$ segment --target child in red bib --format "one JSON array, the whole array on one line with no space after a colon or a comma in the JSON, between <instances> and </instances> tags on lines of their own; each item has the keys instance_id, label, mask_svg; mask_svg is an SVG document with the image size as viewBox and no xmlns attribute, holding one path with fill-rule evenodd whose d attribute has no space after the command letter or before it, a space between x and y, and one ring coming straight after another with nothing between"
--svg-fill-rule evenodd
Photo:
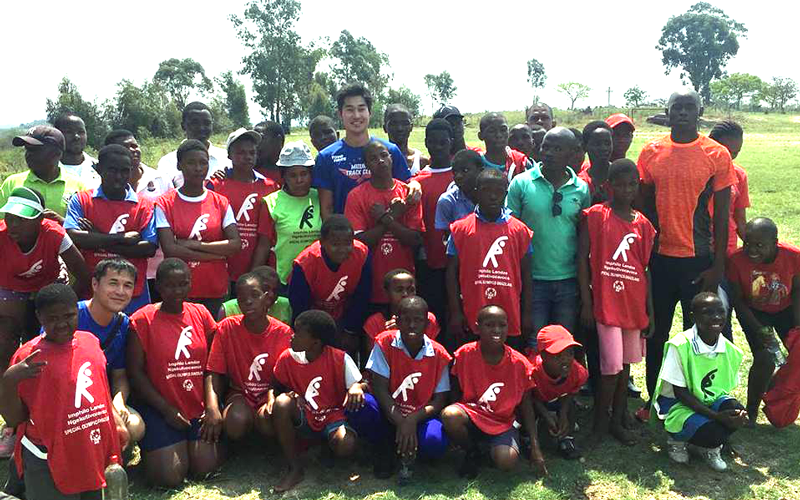
<instances>
[{"instance_id":1,"label":"child in red bib","mask_svg":"<svg viewBox=\"0 0 800 500\"><path fill-rule=\"evenodd\" d=\"M212 430L214 423L204 403L208 383L204 378L204 372L215 324L214 320L204 306L186 301L191 284L191 273L186 263L176 258L166 258L157 268L155 284L163 302L145 306L131 317L132 332L129 337L127 371L136 396L136 407L145 423L145 436L140 442L145 473L150 483L162 487L173 488L181 484L187 476L202 477L215 470L221 462L222 448Z\"/></svg>"},{"instance_id":2,"label":"child in red bib","mask_svg":"<svg viewBox=\"0 0 800 500\"><path fill-rule=\"evenodd\" d=\"M281 354L274 367L276 390L282 392L275 400L273 420L278 440L289 465L289 470L274 490L281 492L287 491L303 480L304 473L297 447L297 434L325 440L330 450L339 458L352 456L356 449L357 434L347 425L345 411L357 411L363 407L365 399L364 390L366 385L361 380L361 374L352 358L345 352L330 346L337 333L337 327L332 317L323 311L311 310L303 313L296 318L290 347Z\"/></svg>"},{"instance_id":3,"label":"child in red bib","mask_svg":"<svg viewBox=\"0 0 800 500\"><path fill-rule=\"evenodd\" d=\"M100 490L106 486L106 472L109 467L118 468L121 463L121 443L127 442L127 434L113 407L105 369L105 358L96 337L88 332L76 331L78 314L76 293L65 284L53 284L40 289L36 298L36 313L45 333L23 345L13 356L10 367L2 377L3 392L0 401L0 411L9 426L17 426L18 440L14 456L18 473L25 479L26 497L32 500L66 499L85 494L101 495Z\"/></svg>"},{"instance_id":4,"label":"child in red bib","mask_svg":"<svg viewBox=\"0 0 800 500\"><path fill-rule=\"evenodd\" d=\"M448 443L439 415L446 402L450 387L448 368L451 357L443 347L424 334L429 322L427 305L421 297L411 296L401 300L398 305L397 328L386 331L377 336L366 367L371 373L373 394L389 425L384 437L379 446L378 459L374 465L376 477L388 477L393 472L395 455L399 455L403 461L400 476L401 483L411 479L413 463L418 452L429 458L439 458L447 449Z\"/></svg>"},{"instance_id":5,"label":"child in red bib","mask_svg":"<svg viewBox=\"0 0 800 500\"><path fill-rule=\"evenodd\" d=\"M373 250L373 273L371 303L378 304L388 304L388 298L383 288L383 276L392 269L400 267L414 271L414 255L416 248L422 244L422 232L424 228L421 204L407 204L408 186L392 177L392 158L386 146L378 140L373 140L364 147L364 161L371 174L370 178L352 190L347 198L344 214L351 222L357 238Z\"/></svg>"},{"instance_id":6,"label":"child in red bib","mask_svg":"<svg viewBox=\"0 0 800 500\"><path fill-rule=\"evenodd\" d=\"M536 420L530 396L532 367L524 356L505 344L508 328L508 317L500 306L488 305L479 310L477 326L479 340L466 344L456 351L451 373L455 378L451 382L451 390L457 403L446 407L442 412L442 421L449 438L467 452L459 471L460 476L471 478L477 477L480 454L478 446L479 441L489 441L491 459L500 470L511 470L519 459L519 433L513 424L517 413L522 417L522 426L531 438L531 464L541 472L546 474L536 432Z\"/></svg>"},{"instance_id":7,"label":"child in red bib","mask_svg":"<svg viewBox=\"0 0 800 500\"><path fill-rule=\"evenodd\" d=\"M508 184L502 173L495 169L487 168L478 175L477 184L479 200L475 212L451 225L447 252L450 257L448 268L448 298L450 306L449 328L452 335L463 339L466 333L474 330L477 320L477 313L482 307L492 304L501 306L508 314L508 336L514 339L510 345L521 350L532 331L532 276L530 270L530 260L532 232L503 206Z\"/></svg>"},{"instance_id":8,"label":"child in red bib","mask_svg":"<svg viewBox=\"0 0 800 500\"><path fill-rule=\"evenodd\" d=\"M216 419L223 418L225 434L232 440L242 439L254 429L264 436L274 437L272 410L275 396L272 384L272 374L274 365L281 353L290 346L291 330L287 325L268 315L268 310L275 302L280 283L275 274L272 279L264 279L262 274L244 273L238 280L236 286L238 304L243 314L227 317L218 324L208 361L208 376L215 391L207 397L207 410ZM227 385L229 389L226 396L224 389Z\"/></svg>"}]
</instances>

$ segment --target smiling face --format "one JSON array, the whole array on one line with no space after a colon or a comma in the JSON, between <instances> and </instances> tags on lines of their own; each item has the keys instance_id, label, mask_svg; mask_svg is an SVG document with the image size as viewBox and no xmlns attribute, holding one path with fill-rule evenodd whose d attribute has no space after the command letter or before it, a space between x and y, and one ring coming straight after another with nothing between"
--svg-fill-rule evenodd
<instances>
[{"instance_id":1,"label":"smiling face","mask_svg":"<svg viewBox=\"0 0 800 500\"><path fill-rule=\"evenodd\" d=\"M92 278L93 301L96 301L109 311L115 312L121 312L126 308L132 299L135 282L135 277L125 271L121 271L112 269L108 269L105 274L100 279Z\"/></svg>"},{"instance_id":2,"label":"smiling face","mask_svg":"<svg viewBox=\"0 0 800 500\"><path fill-rule=\"evenodd\" d=\"M692 303L692 314L701 338L706 345L715 345L725 326L726 320L726 310L721 299L715 295L711 294L702 299L695 299Z\"/></svg>"},{"instance_id":3,"label":"smiling face","mask_svg":"<svg viewBox=\"0 0 800 500\"><path fill-rule=\"evenodd\" d=\"M485 344L490 346L502 348L507 337L508 329L508 321L506 313L500 308L496 306L490 306L483 309L479 312L477 323L478 336L482 345Z\"/></svg>"},{"instance_id":4,"label":"smiling face","mask_svg":"<svg viewBox=\"0 0 800 500\"><path fill-rule=\"evenodd\" d=\"M78 313L77 304L55 303L36 311L36 315L45 333L45 337L50 341L60 344L68 342L71 340L78 325Z\"/></svg>"},{"instance_id":5,"label":"smiling face","mask_svg":"<svg viewBox=\"0 0 800 500\"><path fill-rule=\"evenodd\" d=\"M341 111L339 112L342 123L345 129L349 133L359 135L367 132L371 114L365 99L361 96L351 96L345 98Z\"/></svg>"},{"instance_id":6,"label":"smiling face","mask_svg":"<svg viewBox=\"0 0 800 500\"><path fill-rule=\"evenodd\" d=\"M397 327L400 332L403 342L408 350L413 352L418 350L422 347L424 340L424 332L428 325L428 311L422 302L413 302L409 305L407 301L404 306L400 310L397 319Z\"/></svg>"},{"instance_id":7,"label":"smiling face","mask_svg":"<svg viewBox=\"0 0 800 500\"><path fill-rule=\"evenodd\" d=\"M772 231L750 225L745 233L745 236L743 248L745 253L750 261L755 264L762 264L771 262L775 260L777 253L778 239Z\"/></svg>"}]
</instances>

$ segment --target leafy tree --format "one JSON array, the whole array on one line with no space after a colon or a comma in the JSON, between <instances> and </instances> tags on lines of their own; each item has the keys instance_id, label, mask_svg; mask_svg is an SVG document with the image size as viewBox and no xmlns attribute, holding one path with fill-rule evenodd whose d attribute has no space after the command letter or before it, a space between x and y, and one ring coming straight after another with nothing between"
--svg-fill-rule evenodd
<instances>
[{"instance_id":1,"label":"leafy tree","mask_svg":"<svg viewBox=\"0 0 800 500\"><path fill-rule=\"evenodd\" d=\"M46 104L47 121L53 124L60 115L67 113L73 113L82 118L85 124L87 132L87 144L96 149L102 146L102 141L107 131L107 126L103 118L101 111L95 103L84 100L77 88L68 78L64 77L58 85L58 96L55 100L47 99Z\"/></svg>"},{"instance_id":2,"label":"leafy tree","mask_svg":"<svg viewBox=\"0 0 800 500\"><path fill-rule=\"evenodd\" d=\"M216 80L225 96L224 103L224 109L234 128L243 127L248 129L251 125L245 88L243 84L234 78L232 72L229 71L222 74Z\"/></svg>"},{"instance_id":3,"label":"leafy tree","mask_svg":"<svg viewBox=\"0 0 800 500\"><path fill-rule=\"evenodd\" d=\"M213 82L206 76L203 66L191 58L180 59L172 58L161 62L153 78L154 83L161 85L174 100L179 110L183 110L192 91L197 91L201 93L207 93L213 91Z\"/></svg>"},{"instance_id":4,"label":"leafy tree","mask_svg":"<svg viewBox=\"0 0 800 500\"><path fill-rule=\"evenodd\" d=\"M356 38L347 30L342 30L339 37L330 47L329 55L334 61L331 71L331 76L339 88L348 83L357 81L365 83L370 89L376 99L381 99L387 86L392 76L384 71L389 67L389 59L387 55L379 51L370 41L363 37Z\"/></svg>"},{"instance_id":5,"label":"leafy tree","mask_svg":"<svg viewBox=\"0 0 800 500\"><path fill-rule=\"evenodd\" d=\"M713 79L722 77L725 67L730 59L738 53L739 45L739 37L745 38L747 31L744 25L728 17L722 10L703 1L693 5L686 13L671 17L662 29L662 34L656 48L662 52L662 59L665 69L665 74L669 74L673 69L679 69L682 82L688 80L706 101L710 100L710 84Z\"/></svg>"},{"instance_id":6,"label":"leafy tree","mask_svg":"<svg viewBox=\"0 0 800 500\"><path fill-rule=\"evenodd\" d=\"M628 89L627 89L623 95L626 101L626 105L636 108L643 104L647 99L647 92L642 89L637 85Z\"/></svg>"},{"instance_id":7,"label":"leafy tree","mask_svg":"<svg viewBox=\"0 0 800 500\"><path fill-rule=\"evenodd\" d=\"M719 80L712 82L710 86L713 101L717 103L722 103L740 109L742 101L747 97L759 92L763 86L762 80L757 76L745 73L734 73Z\"/></svg>"},{"instance_id":8,"label":"leafy tree","mask_svg":"<svg viewBox=\"0 0 800 500\"><path fill-rule=\"evenodd\" d=\"M773 77L772 83L765 83L760 95L760 99L768 102L772 110L780 110L781 114L785 112L785 106L788 102L796 97L798 93L798 87L796 82L792 78L777 77Z\"/></svg>"},{"instance_id":9,"label":"leafy tree","mask_svg":"<svg viewBox=\"0 0 800 500\"><path fill-rule=\"evenodd\" d=\"M132 131L141 139L151 137L177 137L181 135L181 113L164 88L156 83L146 82L140 87L135 85L132 81L125 79L117 84L118 89L114 100L106 103L106 116L112 128L122 128Z\"/></svg>"},{"instance_id":10,"label":"leafy tree","mask_svg":"<svg viewBox=\"0 0 800 500\"><path fill-rule=\"evenodd\" d=\"M576 82L569 82L565 83L561 83L557 85L557 91L567 95L571 102L570 109L574 109L575 103L579 100L587 98L591 90L589 86Z\"/></svg>"},{"instance_id":11,"label":"leafy tree","mask_svg":"<svg viewBox=\"0 0 800 500\"><path fill-rule=\"evenodd\" d=\"M457 89L451 76L448 71L443 71L437 75L431 74L425 75L424 80L431 98L435 103L440 105L447 104L450 100L454 98L457 93Z\"/></svg>"},{"instance_id":12,"label":"leafy tree","mask_svg":"<svg viewBox=\"0 0 800 500\"><path fill-rule=\"evenodd\" d=\"M546 81L546 77L544 65L536 59L534 58L527 61L527 80L533 88L535 93L539 89L544 88ZM533 100L534 104L538 102L538 95L535 95Z\"/></svg>"},{"instance_id":13,"label":"leafy tree","mask_svg":"<svg viewBox=\"0 0 800 500\"><path fill-rule=\"evenodd\" d=\"M420 114L420 107L421 97L405 86L402 86L398 89L389 88L386 100L388 104L393 104L397 103L402 104L408 109L411 114L412 121L416 119Z\"/></svg>"}]
</instances>

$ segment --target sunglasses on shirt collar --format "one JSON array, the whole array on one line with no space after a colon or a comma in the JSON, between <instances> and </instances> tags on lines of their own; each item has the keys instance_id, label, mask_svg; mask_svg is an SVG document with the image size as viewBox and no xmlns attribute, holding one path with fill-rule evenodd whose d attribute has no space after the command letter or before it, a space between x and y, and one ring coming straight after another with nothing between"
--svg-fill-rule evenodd
<instances>
[{"instance_id":1,"label":"sunglasses on shirt collar","mask_svg":"<svg viewBox=\"0 0 800 500\"><path fill-rule=\"evenodd\" d=\"M560 204L563 199L563 194L557 190L553 195L552 216L555 217L562 215L562 207Z\"/></svg>"}]
</instances>

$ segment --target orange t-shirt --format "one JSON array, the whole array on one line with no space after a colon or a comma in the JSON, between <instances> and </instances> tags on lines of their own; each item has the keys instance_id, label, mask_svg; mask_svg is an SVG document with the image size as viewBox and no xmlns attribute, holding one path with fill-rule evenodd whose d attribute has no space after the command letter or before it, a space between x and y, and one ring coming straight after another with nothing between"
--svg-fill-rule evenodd
<instances>
[{"instance_id":1,"label":"orange t-shirt","mask_svg":"<svg viewBox=\"0 0 800 500\"><path fill-rule=\"evenodd\" d=\"M665 256L678 257L708 256L713 254L712 239L712 217L709 203L714 193L736 184L737 180L730 155L726 148L706 136L700 135L695 141L685 144L674 143L669 135L646 144L639 156L638 167L642 182L655 186L656 210L655 221L659 230L658 253Z\"/></svg>"}]
</instances>

